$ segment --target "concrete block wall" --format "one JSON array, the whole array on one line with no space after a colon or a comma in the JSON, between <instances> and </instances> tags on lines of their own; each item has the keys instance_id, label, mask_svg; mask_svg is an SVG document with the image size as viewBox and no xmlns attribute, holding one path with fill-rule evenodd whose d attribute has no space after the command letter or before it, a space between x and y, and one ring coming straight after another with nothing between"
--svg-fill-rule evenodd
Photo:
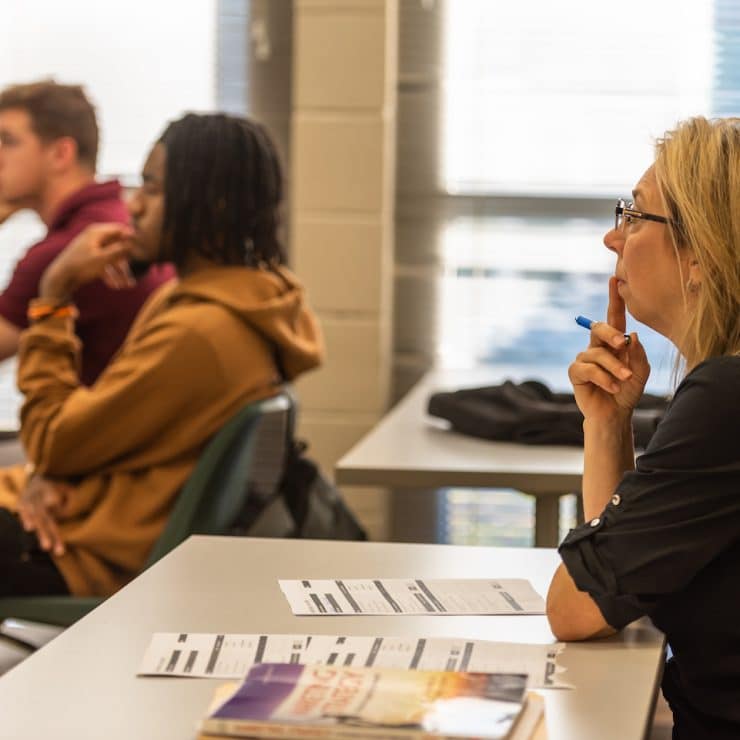
<instances>
[{"instance_id":1,"label":"concrete block wall","mask_svg":"<svg viewBox=\"0 0 740 740\"><path fill-rule=\"evenodd\" d=\"M374 425L387 409L392 363L392 297L398 8L396 0L296 0L293 10L293 97L290 181L291 262L306 285L310 300L321 320L327 344L327 364L297 384L301 404L301 434L310 440L312 452L329 474L338 458ZM342 489L374 540L388 538L388 493L375 488Z\"/></svg>"},{"instance_id":2,"label":"concrete block wall","mask_svg":"<svg viewBox=\"0 0 740 740\"><path fill-rule=\"evenodd\" d=\"M432 0L425 2L401 2L399 22L399 47L397 144L394 283L395 287L393 401L404 395L434 363L438 329L439 288L441 276L441 239L444 225L451 215L448 196L441 184L442 95L443 77L443 30L447 0Z\"/></svg>"}]
</instances>

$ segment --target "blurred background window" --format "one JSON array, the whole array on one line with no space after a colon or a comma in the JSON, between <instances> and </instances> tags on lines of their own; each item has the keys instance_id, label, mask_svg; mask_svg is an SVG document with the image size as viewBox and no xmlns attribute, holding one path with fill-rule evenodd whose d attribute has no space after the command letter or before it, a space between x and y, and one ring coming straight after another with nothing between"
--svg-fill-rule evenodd
<instances>
[{"instance_id":1,"label":"blurred background window","mask_svg":"<svg viewBox=\"0 0 740 740\"><path fill-rule=\"evenodd\" d=\"M500 3L487 0L453 1L420 4L441 17L438 92L440 116L437 181L425 196L400 194L401 214L407 202L437 224L436 253L424 267L416 254L406 257L403 231L398 241L397 274L404 285L396 294L431 295L435 319L428 351L436 364L454 369L482 365L515 368L520 376L537 377L567 390L567 367L587 339L572 321L576 314L605 317L608 277L614 270L615 256L603 247L602 238L613 222L614 200L628 193L653 159L654 140L685 117L740 114L740 2L736 0L627 0L616 5L580 1ZM457 544L532 544L533 501L516 491L441 490L437 498L436 539ZM668 341L629 317L628 330L639 331L652 363L651 391L670 391L673 356ZM575 498L561 499L562 535L575 520ZM418 32L404 28L402 13L402 45L406 37L408 56L425 47ZM402 78L400 93L418 94L418 78ZM397 336L410 336L398 325L409 320L397 315ZM419 117L409 130L424 126Z\"/></svg>"},{"instance_id":2,"label":"blurred background window","mask_svg":"<svg viewBox=\"0 0 740 740\"><path fill-rule=\"evenodd\" d=\"M228 83L217 72L219 30L237 29L246 39L245 1L228 3L215 0L190 0L184 3L173 0L132 0L119 4L84 0L37 0L33 3L4 2L0 20L0 89L12 84L51 78L60 83L82 84L96 108L100 133L98 165L99 180L117 176L128 187L137 184L145 156L167 122L188 110L213 110L221 94L229 93L232 101L240 92L234 64L223 64ZM45 227L34 213L23 210L0 228L0 286L6 286L18 257L45 234ZM0 424L13 427L20 399L14 384L15 360L0 364ZM227 62L247 45L235 43L233 31L222 44ZM246 69L237 69L243 80Z\"/></svg>"},{"instance_id":3,"label":"blurred background window","mask_svg":"<svg viewBox=\"0 0 740 740\"><path fill-rule=\"evenodd\" d=\"M653 140L686 116L712 113L715 51L721 51L722 33L714 34L714 5L706 0L625 0L616 4L563 0L557 3L492 3L486 0L468 0L446 4L444 56L443 186L448 192L550 195L612 195L624 191L651 160Z\"/></svg>"},{"instance_id":4,"label":"blurred background window","mask_svg":"<svg viewBox=\"0 0 740 740\"><path fill-rule=\"evenodd\" d=\"M561 367L563 371L584 340L571 324L577 313L603 318L606 306L606 282L616 259L602 245L602 236L611 225L614 200L628 193L652 159L655 139L690 115L738 115L740 111L740 2L736 0L627 0L616 5L574 0L558 2L493 3L486 0L442 3L440 147L437 190L448 202L473 203L473 207L446 206L454 215L441 224L441 279L436 291L437 317L435 356L438 363L454 368L487 363ZM654 363L653 386L667 391L672 361L667 341L633 321L629 328L642 332Z\"/></svg>"},{"instance_id":5,"label":"blurred background window","mask_svg":"<svg viewBox=\"0 0 740 740\"><path fill-rule=\"evenodd\" d=\"M395 396L401 395L432 364L455 368L487 364L567 387L566 367L586 339L572 320L577 313L603 318L606 307L606 284L615 259L600 243L612 220L615 199L625 196L651 161L654 139L685 116L740 114L740 0L626 0L615 5L578 0L505 3L492 0L399 0L400 26L396 203L394 352ZM186 110L221 109L255 115L271 129L288 168L290 139L293 0L134 0L118 5L90 0L39 0L34 3L4 2L0 27L0 86L47 77L84 85L97 107L101 129L100 178L119 176L127 186L136 184L145 154L166 123ZM525 543L531 531L531 500L515 493L440 493L436 532L441 541L504 542ZM18 256L45 231L43 225L28 212L13 217L0 231L0 280L5 283ZM672 359L666 340L630 319L628 329L639 331L652 360L651 390L668 391ZM16 413L12 362L0 365L0 417Z\"/></svg>"},{"instance_id":6,"label":"blurred background window","mask_svg":"<svg viewBox=\"0 0 740 740\"><path fill-rule=\"evenodd\" d=\"M188 110L211 110L215 105L216 75L216 0L192 0L185 2L170 0L130 0L124 3L92 2L88 0L38 0L32 3L4 2L0 27L0 86L51 77L58 82L83 84L96 106L101 133L101 145L98 168L101 175L122 177L128 180L139 173L146 151L163 129L165 122Z\"/></svg>"}]
</instances>

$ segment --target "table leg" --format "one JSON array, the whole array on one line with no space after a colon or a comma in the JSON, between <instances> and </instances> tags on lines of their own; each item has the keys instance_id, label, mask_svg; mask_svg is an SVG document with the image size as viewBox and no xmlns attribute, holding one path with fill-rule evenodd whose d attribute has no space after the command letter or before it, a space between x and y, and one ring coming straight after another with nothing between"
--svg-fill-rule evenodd
<instances>
[{"instance_id":1,"label":"table leg","mask_svg":"<svg viewBox=\"0 0 740 740\"><path fill-rule=\"evenodd\" d=\"M560 497L557 495L540 495L536 496L535 515L535 546L542 547L556 547L559 543L559 501Z\"/></svg>"},{"instance_id":2,"label":"table leg","mask_svg":"<svg viewBox=\"0 0 740 740\"><path fill-rule=\"evenodd\" d=\"M435 489L406 489L392 491L390 509L392 514L390 530L391 541L413 543L435 543L439 541L439 491Z\"/></svg>"}]
</instances>

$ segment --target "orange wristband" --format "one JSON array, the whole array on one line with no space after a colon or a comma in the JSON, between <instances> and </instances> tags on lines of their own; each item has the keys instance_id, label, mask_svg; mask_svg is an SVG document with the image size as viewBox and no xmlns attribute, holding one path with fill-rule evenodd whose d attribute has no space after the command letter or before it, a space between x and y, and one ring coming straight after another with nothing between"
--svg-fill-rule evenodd
<instances>
[{"instance_id":1,"label":"orange wristband","mask_svg":"<svg viewBox=\"0 0 740 740\"><path fill-rule=\"evenodd\" d=\"M57 305L38 303L29 307L27 311L27 318L32 322L37 322L52 317L68 317L77 318L77 309L71 304Z\"/></svg>"}]
</instances>

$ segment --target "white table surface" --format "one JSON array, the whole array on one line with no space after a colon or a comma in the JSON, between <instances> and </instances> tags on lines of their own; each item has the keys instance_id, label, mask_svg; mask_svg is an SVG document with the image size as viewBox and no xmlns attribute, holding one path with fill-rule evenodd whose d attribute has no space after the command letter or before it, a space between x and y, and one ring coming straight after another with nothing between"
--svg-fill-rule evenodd
<instances>
[{"instance_id":1,"label":"white table surface","mask_svg":"<svg viewBox=\"0 0 740 740\"><path fill-rule=\"evenodd\" d=\"M440 370L430 372L361 440L335 466L337 483L351 485L380 485L396 487L445 487L452 486L511 487L534 494L566 493L580 490L583 458L581 447L506 443L474 438L451 431L447 422L426 415L428 397L435 391L496 384L513 375L500 369Z\"/></svg>"},{"instance_id":2,"label":"white table surface","mask_svg":"<svg viewBox=\"0 0 740 740\"><path fill-rule=\"evenodd\" d=\"M0 737L16 740L105 738L127 740L181 740L195 737L197 722L205 713L218 679L138 678L135 673L153 632L308 633L363 635L452 636L492 640L549 643L553 640L545 616L452 617L442 616L332 617L294 617L278 586L277 578L392 577L526 577L543 596L559 558L553 550L233 538L193 537L27 661L0 678ZM575 690L545 690L548 740L628 740L642 738L648 723L663 656L662 636L650 627L634 625L620 635L601 641L568 645L560 659Z\"/></svg>"},{"instance_id":3,"label":"white table surface","mask_svg":"<svg viewBox=\"0 0 740 740\"><path fill-rule=\"evenodd\" d=\"M580 492L582 480L583 449L575 446L528 445L473 438L450 430L448 422L428 416L426 410L429 395L436 391L497 384L508 378L518 382L533 375L559 390L564 390L567 383L563 370L541 368L542 372L521 375L521 369L500 367L463 370L438 370L429 372L375 427L338 461L335 467L335 480L341 485L361 485L401 488L435 489L449 487L512 488L536 496L536 545L554 546L558 540L559 495Z\"/></svg>"}]
</instances>

